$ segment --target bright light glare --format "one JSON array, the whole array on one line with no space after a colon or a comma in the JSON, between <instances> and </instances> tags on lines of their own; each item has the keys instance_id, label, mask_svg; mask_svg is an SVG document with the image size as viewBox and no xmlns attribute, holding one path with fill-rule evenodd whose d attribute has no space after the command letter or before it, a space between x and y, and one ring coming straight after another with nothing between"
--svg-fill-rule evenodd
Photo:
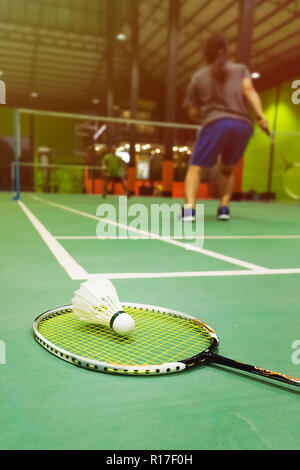
<instances>
[{"instance_id":1,"label":"bright light glare","mask_svg":"<svg viewBox=\"0 0 300 470\"><path fill-rule=\"evenodd\" d=\"M116 152L116 156L117 155L122 158L122 159L125 163L129 163L130 159L130 154L127 152L125 152L117 150Z\"/></svg>"}]
</instances>

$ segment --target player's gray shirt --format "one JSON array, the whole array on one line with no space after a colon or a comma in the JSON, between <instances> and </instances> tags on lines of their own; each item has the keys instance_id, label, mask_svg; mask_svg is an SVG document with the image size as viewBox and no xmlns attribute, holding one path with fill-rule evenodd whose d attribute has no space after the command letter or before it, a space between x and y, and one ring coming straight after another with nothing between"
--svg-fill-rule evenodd
<instances>
[{"instance_id":1,"label":"player's gray shirt","mask_svg":"<svg viewBox=\"0 0 300 470\"><path fill-rule=\"evenodd\" d=\"M252 126L252 121L249 114L243 92L242 85L243 79L251 76L247 67L242 64L237 64L227 61L225 66L227 71L227 76L225 82L220 82L215 79L211 72L212 65L205 66L193 75L191 80L188 86L186 96L184 102L184 106L193 106L201 113L203 120L203 126L220 119L225 118L230 118L244 120Z\"/></svg>"}]
</instances>

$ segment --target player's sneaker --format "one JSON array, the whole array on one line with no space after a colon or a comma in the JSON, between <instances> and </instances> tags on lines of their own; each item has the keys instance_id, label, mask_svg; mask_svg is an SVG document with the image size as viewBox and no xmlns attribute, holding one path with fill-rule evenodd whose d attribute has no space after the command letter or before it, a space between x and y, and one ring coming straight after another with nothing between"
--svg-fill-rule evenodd
<instances>
[{"instance_id":1,"label":"player's sneaker","mask_svg":"<svg viewBox=\"0 0 300 470\"><path fill-rule=\"evenodd\" d=\"M228 207L224 206L218 208L217 216L218 220L222 221L226 221L230 220L230 211Z\"/></svg>"},{"instance_id":2,"label":"player's sneaker","mask_svg":"<svg viewBox=\"0 0 300 470\"><path fill-rule=\"evenodd\" d=\"M182 208L182 210L181 217L183 221L192 222L196 220L196 212L194 208Z\"/></svg>"}]
</instances>

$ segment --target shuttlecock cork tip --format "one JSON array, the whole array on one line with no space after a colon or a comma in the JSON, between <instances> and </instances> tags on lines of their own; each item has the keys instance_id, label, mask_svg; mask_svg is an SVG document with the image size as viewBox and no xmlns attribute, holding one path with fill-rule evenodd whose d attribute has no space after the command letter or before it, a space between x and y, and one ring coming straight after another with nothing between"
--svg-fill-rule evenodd
<instances>
[{"instance_id":1,"label":"shuttlecock cork tip","mask_svg":"<svg viewBox=\"0 0 300 470\"><path fill-rule=\"evenodd\" d=\"M133 330L135 326L134 320L133 320L131 316L126 313L122 311L121 312L117 312L112 318L110 323L112 328L117 334L122 335L129 335Z\"/></svg>"}]
</instances>

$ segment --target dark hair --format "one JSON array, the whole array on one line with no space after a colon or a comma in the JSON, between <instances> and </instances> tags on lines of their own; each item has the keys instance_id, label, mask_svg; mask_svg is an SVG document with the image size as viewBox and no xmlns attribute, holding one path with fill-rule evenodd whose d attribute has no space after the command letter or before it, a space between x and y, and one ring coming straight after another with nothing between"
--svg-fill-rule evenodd
<instances>
[{"instance_id":1,"label":"dark hair","mask_svg":"<svg viewBox=\"0 0 300 470\"><path fill-rule=\"evenodd\" d=\"M206 44L205 53L206 58L208 63L212 65L212 74L217 81L224 82L227 74L225 68L227 53L227 42L225 38L221 35L215 35L210 37Z\"/></svg>"}]
</instances>

